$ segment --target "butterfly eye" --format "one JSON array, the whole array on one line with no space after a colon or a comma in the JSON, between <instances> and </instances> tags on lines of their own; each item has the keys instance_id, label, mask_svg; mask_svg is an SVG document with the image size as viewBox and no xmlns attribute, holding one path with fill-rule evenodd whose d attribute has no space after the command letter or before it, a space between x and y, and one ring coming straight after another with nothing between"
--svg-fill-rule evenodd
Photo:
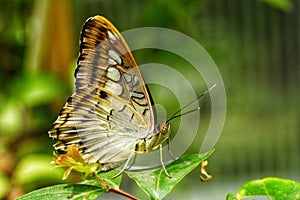
<instances>
[{"instance_id":1,"label":"butterfly eye","mask_svg":"<svg viewBox=\"0 0 300 200\"><path fill-rule=\"evenodd\" d=\"M166 133L170 130L171 126L170 128L170 123L166 122L167 123L162 124L162 127L161 132Z\"/></svg>"}]
</instances>

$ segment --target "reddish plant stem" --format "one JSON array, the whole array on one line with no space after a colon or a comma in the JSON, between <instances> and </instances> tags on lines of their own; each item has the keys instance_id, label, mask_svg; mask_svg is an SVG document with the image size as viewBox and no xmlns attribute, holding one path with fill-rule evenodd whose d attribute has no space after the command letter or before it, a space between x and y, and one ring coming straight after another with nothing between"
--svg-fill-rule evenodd
<instances>
[{"instance_id":1,"label":"reddish plant stem","mask_svg":"<svg viewBox=\"0 0 300 200\"><path fill-rule=\"evenodd\" d=\"M112 188L109 187L109 191L120 195L125 197L131 200L139 200L137 197L133 196L130 194L120 189Z\"/></svg>"}]
</instances>

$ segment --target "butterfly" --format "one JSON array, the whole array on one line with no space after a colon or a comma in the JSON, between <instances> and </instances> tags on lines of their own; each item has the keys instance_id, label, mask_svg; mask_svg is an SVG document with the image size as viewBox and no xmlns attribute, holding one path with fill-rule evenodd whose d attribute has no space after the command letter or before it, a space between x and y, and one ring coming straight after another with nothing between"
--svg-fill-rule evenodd
<instances>
[{"instance_id":1,"label":"butterfly","mask_svg":"<svg viewBox=\"0 0 300 200\"><path fill-rule=\"evenodd\" d=\"M75 90L71 97L68 98L66 104L60 112L49 133L50 137L59 140L53 147L60 153L66 153L68 147L76 144L86 163L99 163L103 172L112 169L124 164L121 173L128 168L129 162L137 154L143 154L154 150L160 148L161 156L161 162L166 175L170 176L167 171L162 160L162 144L169 141L170 129L170 123L167 121L157 125L155 110L153 106L153 102L150 94L137 65L125 41L119 32L110 21L101 16L96 16L88 19L83 26L81 33L80 40L79 55L75 72Z\"/></svg>"}]
</instances>

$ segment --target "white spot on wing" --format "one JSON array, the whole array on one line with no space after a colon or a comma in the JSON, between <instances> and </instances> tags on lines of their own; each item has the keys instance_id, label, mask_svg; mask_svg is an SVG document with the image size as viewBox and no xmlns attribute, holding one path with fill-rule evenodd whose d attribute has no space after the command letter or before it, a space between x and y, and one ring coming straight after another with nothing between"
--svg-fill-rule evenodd
<instances>
[{"instance_id":1,"label":"white spot on wing","mask_svg":"<svg viewBox=\"0 0 300 200\"><path fill-rule=\"evenodd\" d=\"M129 83L130 83L132 79L131 76L125 73L124 72L124 77L126 82Z\"/></svg>"},{"instance_id":2,"label":"white spot on wing","mask_svg":"<svg viewBox=\"0 0 300 200\"><path fill-rule=\"evenodd\" d=\"M111 40L116 41L117 41L118 38L119 37L110 31L108 31L108 35Z\"/></svg>"},{"instance_id":3,"label":"white spot on wing","mask_svg":"<svg viewBox=\"0 0 300 200\"><path fill-rule=\"evenodd\" d=\"M139 82L139 80L137 76L135 76L133 77L133 81L132 85L136 87L138 86Z\"/></svg>"},{"instance_id":4,"label":"white spot on wing","mask_svg":"<svg viewBox=\"0 0 300 200\"><path fill-rule=\"evenodd\" d=\"M119 81L121 76L119 70L113 67L109 67L107 70L107 72L106 76L110 79L117 82L118 81Z\"/></svg>"},{"instance_id":5,"label":"white spot on wing","mask_svg":"<svg viewBox=\"0 0 300 200\"><path fill-rule=\"evenodd\" d=\"M110 58L108 59L108 63L110 66L117 65L117 62L114 60Z\"/></svg>"},{"instance_id":6,"label":"white spot on wing","mask_svg":"<svg viewBox=\"0 0 300 200\"><path fill-rule=\"evenodd\" d=\"M130 95L137 98L144 98L144 94L143 93L139 93L132 91L130 91Z\"/></svg>"},{"instance_id":7,"label":"white spot on wing","mask_svg":"<svg viewBox=\"0 0 300 200\"><path fill-rule=\"evenodd\" d=\"M110 80L107 80L106 84L105 85L105 89L109 90L110 91L114 94L119 95L121 95L123 91L123 87L121 85Z\"/></svg>"},{"instance_id":8,"label":"white spot on wing","mask_svg":"<svg viewBox=\"0 0 300 200\"><path fill-rule=\"evenodd\" d=\"M109 50L108 53L109 56L120 65L121 65L122 60L121 59L119 55L113 50Z\"/></svg>"}]
</instances>

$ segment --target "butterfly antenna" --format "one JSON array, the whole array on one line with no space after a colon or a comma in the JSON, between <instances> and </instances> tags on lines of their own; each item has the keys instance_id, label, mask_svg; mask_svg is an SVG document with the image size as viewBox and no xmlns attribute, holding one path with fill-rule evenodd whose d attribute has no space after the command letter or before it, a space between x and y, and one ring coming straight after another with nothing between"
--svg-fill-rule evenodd
<instances>
[{"instance_id":1,"label":"butterfly antenna","mask_svg":"<svg viewBox=\"0 0 300 200\"><path fill-rule=\"evenodd\" d=\"M210 88L195 98L195 99L188 103L184 106L175 112L167 121L167 122L175 118L188 114L194 112L201 109L199 108L201 107L198 107L194 109L188 111L184 113L178 114L179 113L185 109L189 106L196 101L197 101L203 96L210 92L216 85L217 84L213 84Z\"/></svg>"}]
</instances>

